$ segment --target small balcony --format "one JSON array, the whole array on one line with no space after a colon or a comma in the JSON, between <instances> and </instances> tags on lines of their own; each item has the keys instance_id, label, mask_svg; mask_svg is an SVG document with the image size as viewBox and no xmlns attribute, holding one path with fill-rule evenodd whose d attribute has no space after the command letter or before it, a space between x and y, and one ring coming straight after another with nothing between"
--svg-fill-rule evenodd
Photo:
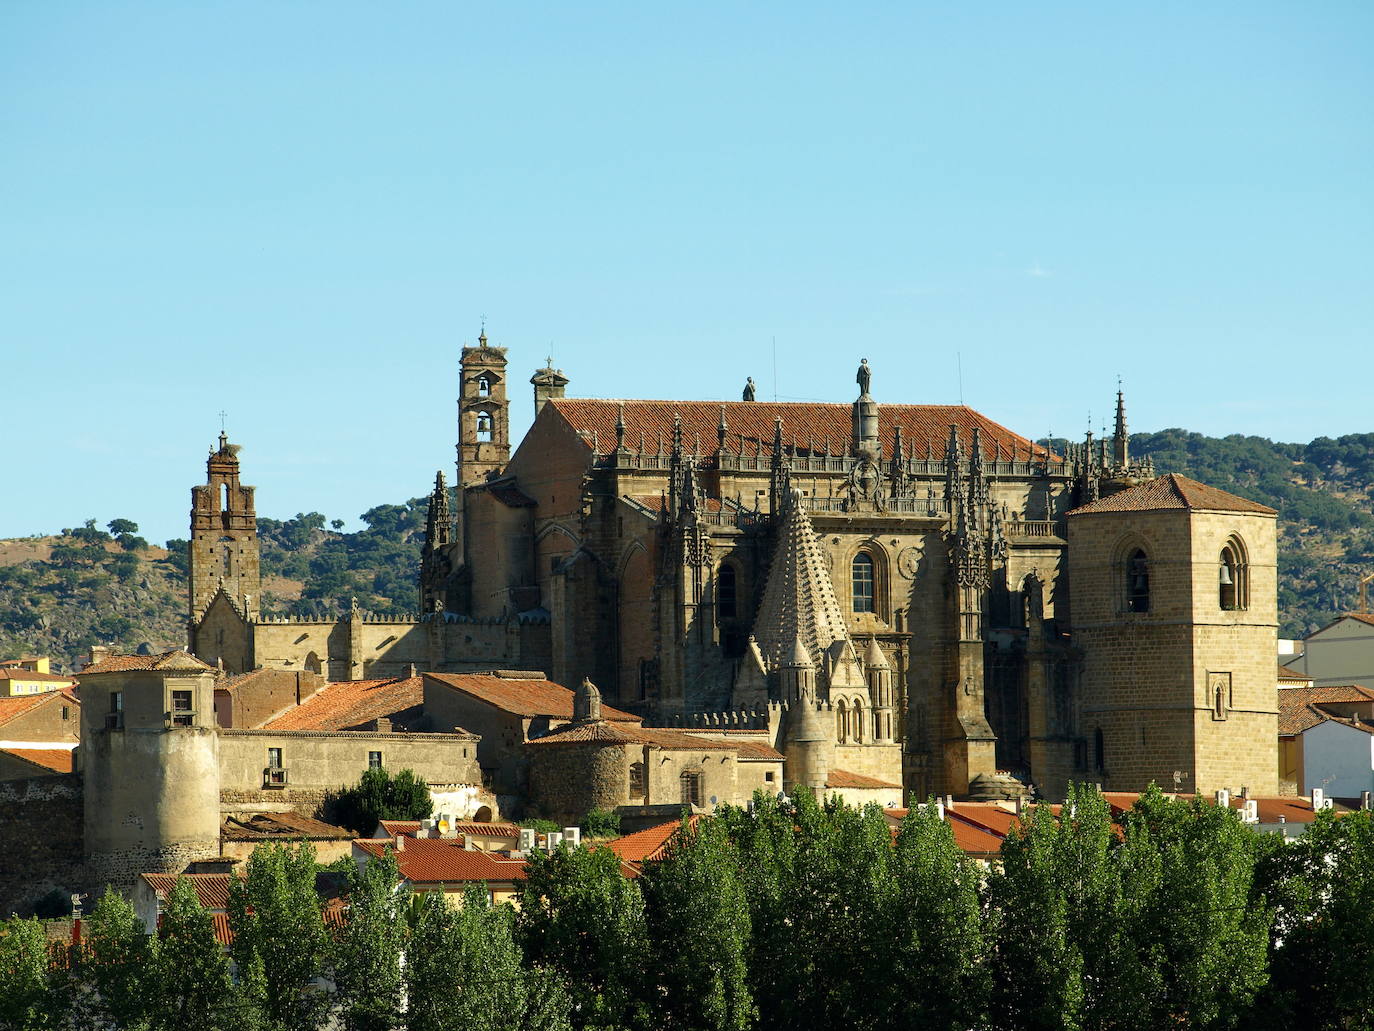
<instances>
[{"instance_id":1,"label":"small balcony","mask_svg":"<svg viewBox=\"0 0 1374 1031\"><path fill-rule=\"evenodd\" d=\"M288 786L289 781L287 768L282 767L266 767L263 772L263 788L284 788Z\"/></svg>"}]
</instances>

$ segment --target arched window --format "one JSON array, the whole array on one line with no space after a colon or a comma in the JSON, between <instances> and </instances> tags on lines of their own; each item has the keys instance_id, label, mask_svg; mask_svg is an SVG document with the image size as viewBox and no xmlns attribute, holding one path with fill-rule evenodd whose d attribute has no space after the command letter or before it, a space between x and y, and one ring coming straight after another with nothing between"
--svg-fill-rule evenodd
<instances>
[{"instance_id":1,"label":"arched window","mask_svg":"<svg viewBox=\"0 0 1374 1031\"><path fill-rule=\"evenodd\" d=\"M1150 572L1148 558L1143 550L1135 549L1128 557L1125 570L1127 598L1127 611L1145 613L1150 611Z\"/></svg>"},{"instance_id":2,"label":"arched window","mask_svg":"<svg viewBox=\"0 0 1374 1031\"><path fill-rule=\"evenodd\" d=\"M1245 560L1245 552L1242 543L1234 537L1227 541L1220 554L1219 567L1219 600L1220 608L1226 611L1248 609L1248 566Z\"/></svg>"},{"instance_id":3,"label":"arched window","mask_svg":"<svg viewBox=\"0 0 1374 1031\"><path fill-rule=\"evenodd\" d=\"M484 374L478 377L477 383L478 395L485 397L490 395L491 391L491 382L488 376Z\"/></svg>"},{"instance_id":4,"label":"arched window","mask_svg":"<svg viewBox=\"0 0 1374 1031\"><path fill-rule=\"evenodd\" d=\"M1102 730L1099 726L1094 733L1094 763L1095 769L1099 772L1105 771L1105 750L1104 735Z\"/></svg>"},{"instance_id":5,"label":"arched window","mask_svg":"<svg viewBox=\"0 0 1374 1031\"><path fill-rule=\"evenodd\" d=\"M481 442L489 442L492 440L493 428L493 423L491 414L484 412L478 414L476 421L476 432L477 440Z\"/></svg>"},{"instance_id":6,"label":"arched window","mask_svg":"<svg viewBox=\"0 0 1374 1031\"><path fill-rule=\"evenodd\" d=\"M229 510L230 506L230 492L228 484L221 484L221 512L225 512Z\"/></svg>"},{"instance_id":7,"label":"arched window","mask_svg":"<svg viewBox=\"0 0 1374 1031\"><path fill-rule=\"evenodd\" d=\"M862 701L856 699L851 720L851 735L856 743L861 743L863 739L865 716L864 707Z\"/></svg>"},{"instance_id":8,"label":"arched window","mask_svg":"<svg viewBox=\"0 0 1374 1031\"><path fill-rule=\"evenodd\" d=\"M737 615L737 578L734 566L730 564L725 564L720 567L717 582L717 620L735 619Z\"/></svg>"},{"instance_id":9,"label":"arched window","mask_svg":"<svg viewBox=\"0 0 1374 1031\"><path fill-rule=\"evenodd\" d=\"M873 557L865 552L859 552L853 560L851 569L852 597L852 610L857 613L875 612L875 573Z\"/></svg>"},{"instance_id":10,"label":"arched window","mask_svg":"<svg viewBox=\"0 0 1374 1031\"><path fill-rule=\"evenodd\" d=\"M837 741L844 744L848 738L848 710L846 705L842 699L836 706L836 729Z\"/></svg>"}]
</instances>

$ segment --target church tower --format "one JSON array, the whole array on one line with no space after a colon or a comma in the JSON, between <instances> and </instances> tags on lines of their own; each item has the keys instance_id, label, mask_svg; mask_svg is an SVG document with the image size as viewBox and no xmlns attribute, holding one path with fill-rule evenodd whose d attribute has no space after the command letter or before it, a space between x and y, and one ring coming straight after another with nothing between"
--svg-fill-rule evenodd
<instances>
[{"instance_id":1,"label":"church tower","mask_svg":"<svg viewBox=\"0 0 1374 1031\"><path fill-rule=\"evenodd\" d=\"M207 458L207 483L192 488L191 533L188 559L189 617L192 624L198 622L220 588L249 621L257 615L260 601L260 563L254 504L254 487L241 485L238 454L241 446L229 443L227 436L221 431L218 449Z\"/></svg>"},{"instance_id":2,"label":"church tower","mask_svg":"<svg viewBox=\"0 0 1374 1031\"><path fill-rule=\"evenodd\" d=\"M464 346L461 357L461 378L458 408L457 485L460 492L467 487L485 482L491 474L503 468L510 456L509 417L506 377L506 348L489 346L484 328L475 347Z\"/></svg>"}]
</instances>

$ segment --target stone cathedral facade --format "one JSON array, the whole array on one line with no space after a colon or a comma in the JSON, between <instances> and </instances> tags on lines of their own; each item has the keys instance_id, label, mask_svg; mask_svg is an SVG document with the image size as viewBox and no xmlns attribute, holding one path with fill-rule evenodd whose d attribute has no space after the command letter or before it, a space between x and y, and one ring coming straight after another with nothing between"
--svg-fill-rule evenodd
<instances>
[{"instance_id":1,"label":"stone cathedral facade","mask_svg":"<svg viewBox=\"0 0 1374 1031\"><path fill-rule=\"evenodd\" d=\"M968 407L881 402L874 370L861 361L848 404L759 402L750 383L739 401L592 400L566 396L569 378L550 364L531 377L537 416L517 447L510 437L507 354L484 335L461 357L455 499L440 472L432 493L414 619L381 621L356 611L321 625L261 620L254 608L256 566L228 547L247 535L241 511L253 492L237 485L237 456L225 440L196 491L192 567L192 647L201 658L233 668L272 665L318 668L339 679L396 674L409 662L435 671L508 667L542 670L562 684L593 680L609 705L642 714L649 725L768 731L789 760L789 782L824 785L826 767L903 785L908 793L990 798L1038 792L1057 799L1071 779L1136 791L1153 779L1168 789L1276 791L1275 528L1273 511L1131 459L1121 394L1113 434L1052 452Z\"/></svg>"}]
</instances>

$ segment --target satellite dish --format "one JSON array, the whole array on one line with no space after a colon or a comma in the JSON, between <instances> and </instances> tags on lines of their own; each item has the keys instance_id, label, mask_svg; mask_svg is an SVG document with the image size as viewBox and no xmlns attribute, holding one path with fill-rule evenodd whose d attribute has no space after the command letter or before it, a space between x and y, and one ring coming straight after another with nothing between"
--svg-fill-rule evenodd
<instances>
[{"instance_id":1,"label":"satellite dish","mask_svg":"<svg viewBox=\"0 0 1374 1031\"><path fill-rule=\"evenodd\" d=\"M717 796L712 795L709 800L711 805L714 806L718 804L718 800Z\"/></svg>"}]
</instances>

